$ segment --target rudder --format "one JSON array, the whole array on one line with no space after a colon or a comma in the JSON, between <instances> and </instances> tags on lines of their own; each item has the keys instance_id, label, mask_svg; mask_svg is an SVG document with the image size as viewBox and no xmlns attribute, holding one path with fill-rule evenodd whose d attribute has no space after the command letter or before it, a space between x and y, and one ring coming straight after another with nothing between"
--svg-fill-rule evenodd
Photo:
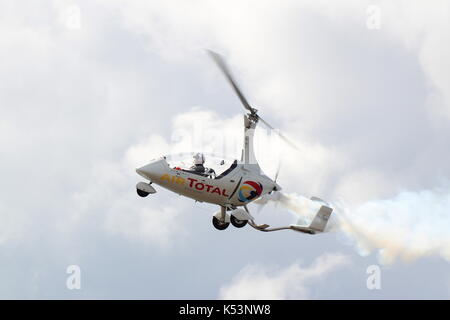
<instances>
[{"instance_id":1,"label":"rudder","mask_svg":"<svg viewBox=\"0 0 450 320\"><path fill-rule=\"evenodd\" d=\"M324 205L319 209L319 210L310 225L309 228L315 231L319 232L323 232L326 226L333 209Z\"/></svg>"}]
</instances>

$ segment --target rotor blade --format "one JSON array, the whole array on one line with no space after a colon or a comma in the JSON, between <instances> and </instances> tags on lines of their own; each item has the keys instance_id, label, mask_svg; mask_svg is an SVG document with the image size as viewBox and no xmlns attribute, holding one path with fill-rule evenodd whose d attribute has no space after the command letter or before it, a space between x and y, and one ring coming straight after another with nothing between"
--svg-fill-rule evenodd
<instances>
[{"instance_id":1,"label":"rotor blade","mask_svg":"<svg viewBox=\"0 0 450 320\"><path fill-rule=\"evenodd\" d=\"M289 145L298 151L300 150L291 140L286 137L280 132L273 127L267 122L259 116L258 115L258 119L265 124L268 128L273 130L275 132Z\"/></svg>"},{"instance_id":2,"label":"rotor blade","mask_svg":"<svg viewBox=\"0 0 450 320\"><path fill-rule=\"evenodd\" d=\"M207 50L207 51L223 73L230 84L239 98L244 107L251 112L255 114L256 110L250 106L236 82L232 76L222 56L215 52L210 50Z\"/></svg>"},{"instance_id":3,"label":"rotor blade","mask_svg":"<svg viewBox=\"0 0 450 320\"><path fill-rule=\"evenodd\" d=\"M221 55L211 50L206 50L218 66L232 87L239 98L244 107L248 110L253 114L256 114L257 110L251 107L234 79L231 74L227 66L225 61ZM273 130L289 145L298 151L299 149L295 144L273 127L267 122L258 115L259 120L265 124L268 127Z\"/></svg>"},{"instance_id":4,"label":"rotor blade","mask_svg":"<svg viewBox=\"0 0 450 320\"><path fill-rule=\"evenodd\" d=\"M281 159L278 164L278 167L275 175L274 182L276 183L281 167Z\"/></svg>"}]
</instances>

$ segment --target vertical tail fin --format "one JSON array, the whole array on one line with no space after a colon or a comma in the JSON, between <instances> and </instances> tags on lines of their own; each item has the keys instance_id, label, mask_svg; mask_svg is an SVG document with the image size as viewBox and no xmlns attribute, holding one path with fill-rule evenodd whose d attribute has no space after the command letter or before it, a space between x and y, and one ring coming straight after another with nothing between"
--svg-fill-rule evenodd
<instances>
[{"instance_id":1,"label":"vertical tail fin","mask_svg":"<svg viewBox=\"0 0 450 320\"><path fill-rule=\"evenodd\" d=\"M333 209L324 205L323 205L317 213L310 225L309 228L317 232L323 232L325 228Z\"/></svg>"}]
</instances>

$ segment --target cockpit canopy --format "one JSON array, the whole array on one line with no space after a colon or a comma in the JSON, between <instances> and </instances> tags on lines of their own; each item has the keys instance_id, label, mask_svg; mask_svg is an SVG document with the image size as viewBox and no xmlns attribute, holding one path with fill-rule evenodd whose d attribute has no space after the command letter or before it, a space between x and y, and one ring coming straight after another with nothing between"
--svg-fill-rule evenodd
<instances>
[{"instance_id":1,"label":"cockpit canopy","mask_svg":"<svg viewBox=\"0 0 450 320\"><path fill-rule=\"evenodd\" d=\"M227 175L237 167L237 160L234 160L234 161L229 168L224 171L219 175L214 179L219 179Z\"/></svg>"},{"instance_id":2,"label":"cockpit canopy","mask_svg":"<svg viewBox=\"0 0 450 320\"><path fill-rule=\"evenodd\" d=\"M208 155L204 157L206 161L204 163L204 171L199 170L197 171L193 162L193 155L177 155L175 156L165 156L167 162L172 169L180 170L188 172L212 179L220 179L227 175L237 167L237 160L234 160L219 158L213 155ZM222 172L217 175L216 172ZM195 155L196 153L192 154Z\"/></svg>"}]
</instances>

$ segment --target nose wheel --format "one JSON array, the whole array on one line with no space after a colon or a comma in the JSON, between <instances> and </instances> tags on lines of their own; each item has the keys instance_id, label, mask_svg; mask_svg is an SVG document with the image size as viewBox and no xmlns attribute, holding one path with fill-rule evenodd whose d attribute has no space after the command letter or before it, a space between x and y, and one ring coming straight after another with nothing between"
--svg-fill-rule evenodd
<instances>
[{"instance_id":1,"label":"nose wheel","mask_svg":"<svg viewBox=\"0 0 450 320\"><path fill-rule=\"evenodd\" d=\"M139 189L136 189L137 193L140 197L146 197L150 194L149 193Z\"/></svg>"},{"instance_id":2,"label":"nose wheel","mask_svg":"<svg viewBox=\"0 0 450 320\"><path fill-rule=\"evenodd\" d=\"M150 181L149 183L141 182L137 183L136 186L136 190L137 194L141 197L146 197L150 194L152 194L156 193L156 190L151 186L152 182Z\"/></svg>"}]
</instances>

